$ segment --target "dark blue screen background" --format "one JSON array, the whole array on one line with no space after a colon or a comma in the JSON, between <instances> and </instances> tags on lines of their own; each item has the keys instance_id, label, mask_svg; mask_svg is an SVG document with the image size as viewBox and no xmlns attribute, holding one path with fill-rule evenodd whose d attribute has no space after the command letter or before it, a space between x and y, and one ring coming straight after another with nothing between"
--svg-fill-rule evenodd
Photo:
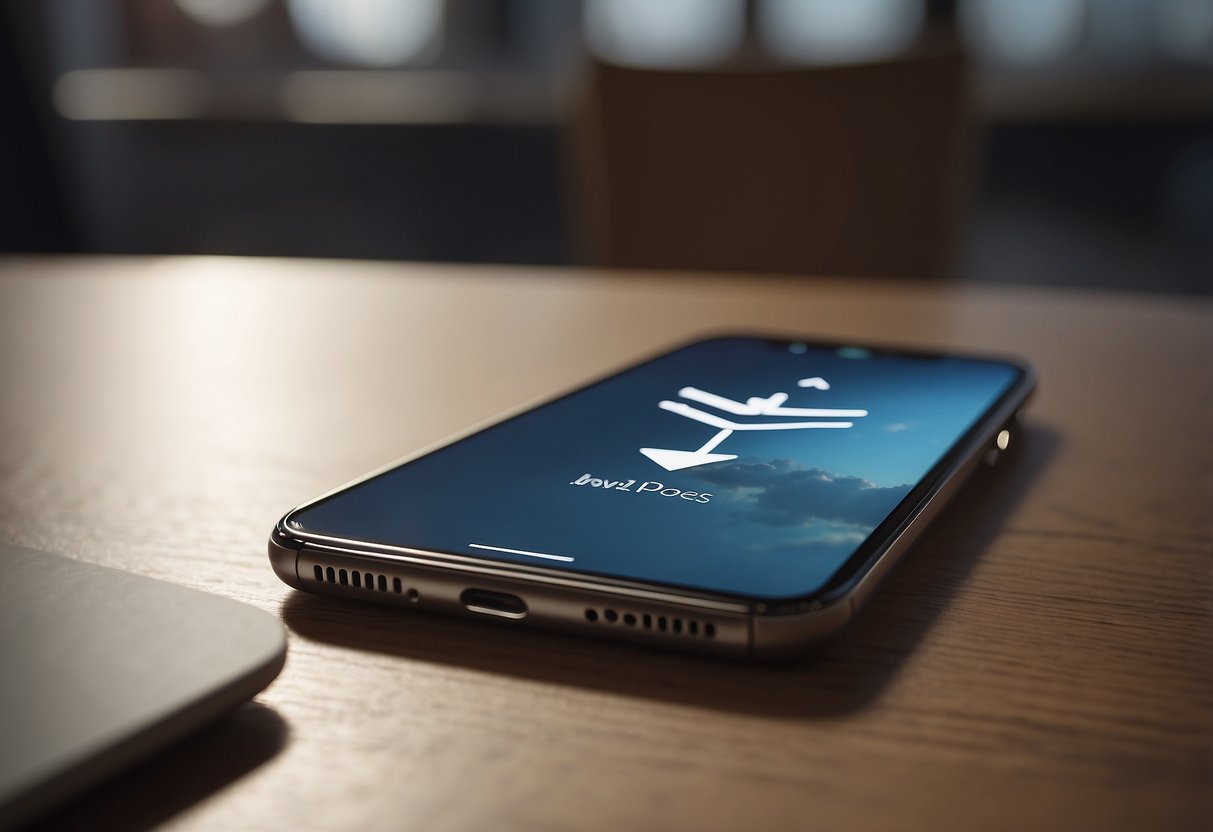
<instances>
[{"instance_id":1,"label":"dark blue screen background","mask_svg":"<svg viewBox=\"0 0 1213 832\"><path fill-rule=\"evenodd\" d=\"M493 427L338 494L290 516L291 526L320 534L595 573L762 598L800 597L821 588L911 489L1018 377L1019 369L998 362L876 354L866 358L845 358L830 348L809 347L801 354L763 339L721 339L695 344ZM679 389L689 385L738 401L787 392L786 406L868 410L850 429L736 431L714 450L739 458L670 472L638 452L641 447L695 450L714 436L715 428L658 408L661 399L680 402ZM472 548L473 543L575 558L569 563ZM574 482L586 475L605 482L635 481L628 490ZM799 388L798 379L824 377L831 389ZM728 416L739 422L805 421L794 418Z\"/></svg>"}]
</instances>

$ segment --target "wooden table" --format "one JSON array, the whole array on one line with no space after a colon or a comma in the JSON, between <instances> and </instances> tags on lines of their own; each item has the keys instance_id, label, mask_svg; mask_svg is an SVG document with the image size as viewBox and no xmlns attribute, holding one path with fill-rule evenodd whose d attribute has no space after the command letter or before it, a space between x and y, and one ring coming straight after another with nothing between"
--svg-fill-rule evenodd
<instances>
[{"instance_id":1,"label":"wooden table","mask_svg":"<svg viewBox=\"0 0 1213 832\"><path fill-rule=\"evenodd\" d=\"M350 829L498 830L777 829L1208 829L1213 819L1213 491L1213 309L1207 301L1109 294L888 283L251 259L161 258L34 258L0 260L0 537L226 595L277 613L290 631L290 654L282 676L253 703L62 812L61 824L213 830ZM271 525L288 508L373 467L531 397L552 391L691 334L724 326L1011 351L1031 357L1042 378L1026 434L1008 460L972 483L844 637L807 661L752 667L352 604L292 592L270 573L264 546Z\"/></svg>"}]
</instances>

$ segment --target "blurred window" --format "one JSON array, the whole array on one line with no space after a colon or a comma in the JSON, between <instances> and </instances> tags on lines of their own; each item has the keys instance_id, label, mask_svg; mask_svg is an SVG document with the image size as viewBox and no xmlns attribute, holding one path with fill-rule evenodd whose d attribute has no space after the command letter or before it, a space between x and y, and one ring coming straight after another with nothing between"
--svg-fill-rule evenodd
<instances>
[{"instance_id":1,"label":"blurred window","mask_svg":"<svg viewBox=\"0 0 1213 832\"><path fill-rule=\"evenodd\" d=\"M585 36L591 50L604 60L625 65L652 67L691 67L712 64L729 58L739 47L744 33L745 9L743 0L587 0L584 13Z\"/></svg>"},{"instance_id":2,"label":"blurred window","mask_svg":"<svg viewBox=\"0 0 1213 832\"><path fill-rule=\"evenodd\" d=\"M557 120L580 48L610 63L651 68L701 68L764 55L794 65L844 64L893 58L933 30L959 29L973 63L976 104L985 118L1019 121L1063 114L1207 114L1213 57L1213 0L618 0L171 0L57 0L31 7L44 21L45 48L41 58L58 112L72 120L200 119L372 123L550 123Z\"/></svg>"},{"instance_id":3,"label":"blurred window","mask_svg":"<svg viewBox=\"0 0 1213 832\"><path fill-rule=\"evenodd\" d=\"M198 22L207 26L220 27L234 26L244 22L255 16L271 2L271 0L176 0L177 4L185 13Z\"/></svg>"},{"instance_id":4,"label":"blurred window","mask_svg":"<svg viewBox=\"0 0 1213 832\"><path fill-rule=\"evenodd\" d=\"M1077 48L1082 36L1087 3L1083 0L965 0L960 7L960 27L965 37L981 58L989 61L1031 65L1051 63L1065 58Z\"/></svg>"},{"instance_id":5,"label":"blurred window","mask_svg":"<svg viewBox=\"0 0 1213 832\"><path fill-rule=\"evenodd\" d=\"M846 0L760 0L757 19L758 31L765 47L773 54L786 60L804 63L845 63L888 58L904 50L921 32L925 14L924 3L919 0Z\"/></svg>"},{"instance_id":6,"label":"blurred window","mask_svg":"<svg viewBox=\"0 0 1213 832\"><path fill-rule=\"evenodd\" d=\"M319 56L333 62L355 66L382 67L423 61L433 56L441 41L443 0L287 0L288 11L302 43Z\"/></svg>"},{"instance_id":7,"label":"blurred window","mask_svg":"<svg viewBox=\"0 0 1213 832\"><path fill-rule=\"evenodd\" d=\"M1157 35L1160 46L1171 58L1213 65L1213 0L1158 0L1157 10Z\"/></svg>"}]
</instances>

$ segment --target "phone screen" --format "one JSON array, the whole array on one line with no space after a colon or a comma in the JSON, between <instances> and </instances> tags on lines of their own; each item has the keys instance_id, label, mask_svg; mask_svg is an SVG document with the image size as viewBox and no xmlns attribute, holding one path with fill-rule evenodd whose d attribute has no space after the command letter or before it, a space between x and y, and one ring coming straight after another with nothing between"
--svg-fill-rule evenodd
<instances>
[{"instance_id":1,"label":"phone screen","mask_svg":"<svg viewBox=\"0 0 1213 832\"><path fill-rule=\"evenodd\" d=\"M886 352L761 339L726 338L694 343L505 421L296 511L288 517L288 528L320 535L549 567L764 599L803 597L816 592L838 572L906 496L1022 374L1021 368L995 361Z\"/></svg>"}]
</instances>

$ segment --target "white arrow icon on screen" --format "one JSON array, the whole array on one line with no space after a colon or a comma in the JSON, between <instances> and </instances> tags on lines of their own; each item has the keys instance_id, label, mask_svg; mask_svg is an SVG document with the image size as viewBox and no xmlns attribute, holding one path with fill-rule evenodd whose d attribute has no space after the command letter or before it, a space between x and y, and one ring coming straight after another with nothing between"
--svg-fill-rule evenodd
<instances>
[{"instance_id":1,"label":"white arrow icon on screen","mask_svg":"<svg viewBox=\"0 0 1213 832\"><path fill-rule=\"evenodd\" d=\"M664 400L657 405L662 409L716 428L718 432L701 447L694 451L654 448L640 448L641 453L668 471L673 471L738 458L733 454L712 453L715 448L735 431L821 429L846 429L853 426L853 422L840 420L868 416L868 411L860 409L832 409L784 407L788 394L780 392L765 398L752 397L743 403L688 386L679 391L679 397L738 416L795 416L829 420L817 421L742 423L718 416L684 403ZM829 384L820 377L798 381L799 386L828 390Z\"/></svg>"}]
</instances>

